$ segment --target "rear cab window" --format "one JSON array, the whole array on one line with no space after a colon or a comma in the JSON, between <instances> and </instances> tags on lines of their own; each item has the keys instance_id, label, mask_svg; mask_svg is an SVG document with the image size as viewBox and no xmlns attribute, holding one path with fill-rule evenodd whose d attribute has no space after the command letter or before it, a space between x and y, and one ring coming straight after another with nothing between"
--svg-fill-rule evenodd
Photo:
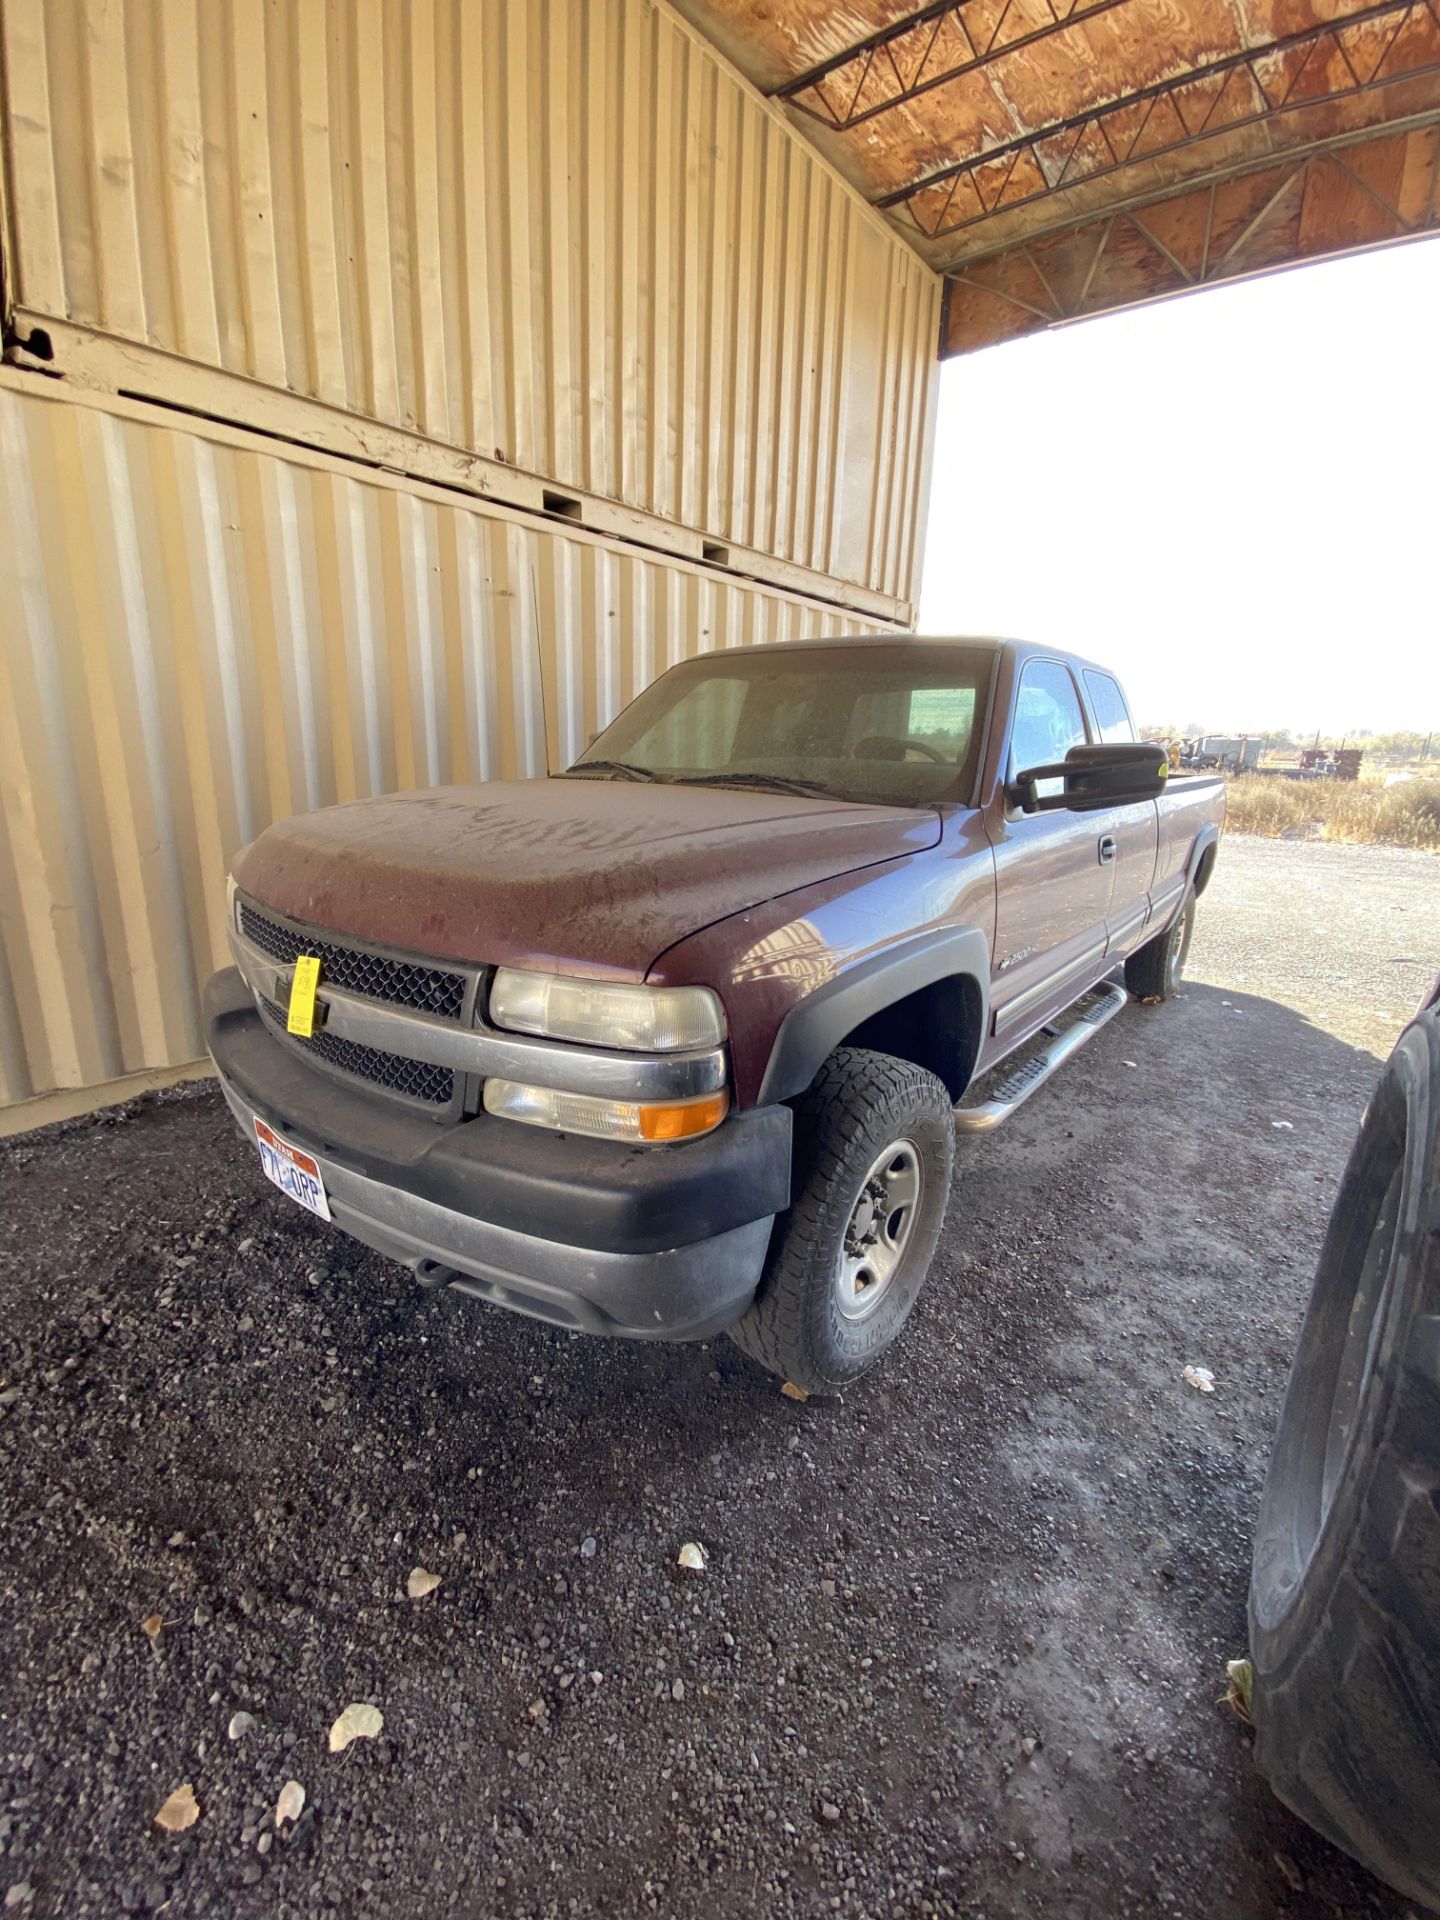
<instances>
[{"instance_id":1,"label":"rear cab window","mask_svg":"<svg viewBox=\"0 0 1440 1920\"><path fill-rule=\"evenodd\" d=\"M1093 669L1085 669L1083 675L1101 743L1135 742L1138 737L1119 683L1111 676Z\"/></svg>"}]
</instances>

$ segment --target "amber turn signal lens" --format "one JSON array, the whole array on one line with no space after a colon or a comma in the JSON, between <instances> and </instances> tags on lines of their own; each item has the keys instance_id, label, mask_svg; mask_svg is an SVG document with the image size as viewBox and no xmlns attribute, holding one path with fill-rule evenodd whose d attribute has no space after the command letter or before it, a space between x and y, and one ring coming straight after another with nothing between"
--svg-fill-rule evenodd
<instances>
[{"instance_id":1,"label":"amber turn signal lens","mask_svg":"<svg viewBox=\"0 0 1440 1920\"><path fill-rule=\"evenodd\" d=\"M691 1138L710 1131L722 1121L728 1110L728 1094L722 1091L691 1100L640 1104L552 1090L499 1079L488 1079L483 1088L483 1104L488 1113L561 1132L574 1132L606 1139L666 1143Z\"/></svg>"},{"instance_id":2,"label":"amber turn signal lens","mask_svg":"<svg viewBox=\"0 0 1440 1920\"><path fill-rule=\"evenodd\" d=\"M641 1104L638 1108L641 1135L646 1141L658 1143L681 1140L709 1132L723 1120L728 1109L728 1095L723 1091L699 1099L663 1104Z\"/></svg>"}]
</instances>

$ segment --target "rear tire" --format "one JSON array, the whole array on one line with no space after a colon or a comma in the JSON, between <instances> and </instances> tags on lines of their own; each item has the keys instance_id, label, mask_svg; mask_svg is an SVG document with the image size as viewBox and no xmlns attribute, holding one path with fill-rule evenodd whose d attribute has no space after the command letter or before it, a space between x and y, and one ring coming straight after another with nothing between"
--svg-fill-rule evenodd
<instances>
[{"instance_id":1,"label":"rear tire","mask_svg":"<svg viewBox=\"0 0 1440 1920\"><path fill-rule=\"evenodd\" d=\"M1179 912L1166 930L1153 938L1126 959L1124 969L1126 985L1131 994L1142 1000L1167 1000L1178 994L1193 934L1196 910L1196 894L1191 886Z\"/></svg>"},{"instance_id":2,"label":"rear tire","mask_svg":"<svg viewBox=\"0 0 1440 1920\"><path fill-rule=\"evenodd\" d=\"M762 1366L814 1394L837 1391L865 1373L899 1337L928 1271L948 1199L954 1152L954 1105L939 1078L910 1063L869 1050L841 1048L831 1055L806 1093L796 1103L795 1182L791 1207L778 1220L757 1299L730 1331L733 1341Z\"/></svg>"},{"instance_id":3,"label":"rear tire","mask_svg":"<svg viewBox=\"0 0 1440 1920\"><path fill-rule=\"evenodd\" d=\"M1331 1218L1281 1417L1257 1528L1250 1603L1256 1760L1277 1795L1311 1824L1405 1894L1440 1910L1440 1016L1429 1013L1402 1034L1365 1117Z\"/></svg>"}]
</instances>

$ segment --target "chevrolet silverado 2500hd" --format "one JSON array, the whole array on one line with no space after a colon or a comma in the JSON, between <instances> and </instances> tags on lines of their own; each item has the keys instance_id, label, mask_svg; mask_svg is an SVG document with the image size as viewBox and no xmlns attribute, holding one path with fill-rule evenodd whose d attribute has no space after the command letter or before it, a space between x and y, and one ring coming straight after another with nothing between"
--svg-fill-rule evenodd
<instances>
[{"instance_id":1,"label":"chevrolet silverado 2500hd","mask_svg":"<svg viewBox=\"0 0 1440 1920\"><path fill-rule=\"evenodd\" d=\"M1164 749L1138 744L1121 686L1106 670L1038 645L892 635L718 651L673 667L640 695L563 775L399 793L339 805L269 827L234 863L229 932L236 964L208 986L208 1042L228 1102L269 1176L297 1201L436 1284L586 1332L687 1341L725 1330L761 1363L810 1390L836 1389L863 1372L897 1337L926 1275L945 1209L957 1133L995 1124L1125 1001L1111 974L1148 1001L1174 993L1223 824L1223 781L1168 778Z\"/></svg>"}]
</instances>

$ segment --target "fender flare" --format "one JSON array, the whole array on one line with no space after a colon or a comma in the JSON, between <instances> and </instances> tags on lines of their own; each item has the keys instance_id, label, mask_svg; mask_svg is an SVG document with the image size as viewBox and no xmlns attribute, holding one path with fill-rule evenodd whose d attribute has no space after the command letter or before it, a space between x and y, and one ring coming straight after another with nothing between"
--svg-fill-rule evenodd
<instances>
[{"instance_id":1,"label":"fender flare","mask_svg":"<svg viewBox=\"0 0 1440 1920\"><path fill-rule=\"evenodd\" d=\"M1213 823L1208 823L1197 832L1187 864L1187 879L1190 886L1195 887L1201 864L1207 854L1218 847L1220 836L1220 827ZM1209 877L1207 872L1206 885Z\"/></svg>"},{"instance_id":2,"label":"fender flare","mask_svg":"<svg viewBox=\"0 0 1440 1920\"><path fill-rule=\"evenodd\" d=\"M951 978L966 978L980 991L982 1041L989 1027L990 941L979 927L949 927L923 933L858 962L799 1002L784 1018L776 1036L758 1096L759 1105L780 1102L799 1096L811 1083L822 1064L846 1036L867 1019L921 989Z\"/></svg>"}]
</instances>

